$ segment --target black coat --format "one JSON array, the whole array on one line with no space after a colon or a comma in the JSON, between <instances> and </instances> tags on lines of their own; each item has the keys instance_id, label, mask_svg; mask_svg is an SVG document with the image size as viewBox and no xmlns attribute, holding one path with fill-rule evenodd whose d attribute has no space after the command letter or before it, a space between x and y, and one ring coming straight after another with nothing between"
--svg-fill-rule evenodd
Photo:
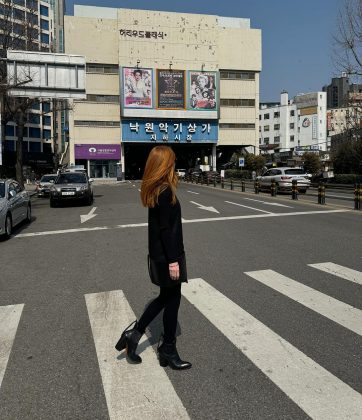
<instances>
[{"instance_id":1,"label":"black coat","mask_svg":"<svg viewBox=\"0 0 362 420\"><path fill-rule=\"evenodd\" d=\"M155 260L164 261L171 263L179 261L184 253L184 249L181 216L181 207L177 198L174 206L171 202L172 198L172 192L170 188L168 188L160 194L158 198L158 204L153 208L149 208L148 219L148 229L149 251L150 258Z\"/></svg>"}]
</instances>

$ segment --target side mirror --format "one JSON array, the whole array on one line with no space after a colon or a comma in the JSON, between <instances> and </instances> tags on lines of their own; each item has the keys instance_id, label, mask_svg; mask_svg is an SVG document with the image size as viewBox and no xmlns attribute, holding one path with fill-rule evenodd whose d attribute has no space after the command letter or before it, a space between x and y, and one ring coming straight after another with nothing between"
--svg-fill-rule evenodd
<instances>
[{"instance_id":1,"label":"side mirror","mask_svg":"<svg viewBox=\"0 0 362 420\"><path fill-rule=\"evenodd\" d=\"M90 178L89 181L91 183L95 182L94 181L94 179Z\"/></svg>"},{"instance_id":2,"label":"side mirror","mask_svg":"<svg viewBox=\"0 0 362 420\"><path fill-rule=\"evenodd\" d=\"M15 197L16 195L16 191L14 190L10 190L9 193L9 199L11 199Z\"/></svg>"},{"instance_id":3,"label":"side mirror","mask_svg":"<svg viewBox=\"0 0 362 420\"><path fill-rule=\"evenodd\" d=\"M54 184L55 182L55 180L51 179L49 182Z\"/></svg>"}]
</instances>

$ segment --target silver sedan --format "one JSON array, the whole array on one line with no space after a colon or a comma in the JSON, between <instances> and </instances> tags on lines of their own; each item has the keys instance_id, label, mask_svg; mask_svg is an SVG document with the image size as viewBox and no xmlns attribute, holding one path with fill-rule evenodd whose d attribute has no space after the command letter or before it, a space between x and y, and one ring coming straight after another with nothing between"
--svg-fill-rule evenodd
<instances>
[{"instance_id":1,"label":"silver sedan","mask_svg":"<svg viewBox=\"0 0 362 420\"><path fill-rule=\"evenodd\" d=\"M30 197L21 185L16 181L11 179L3 180L0 179L0 236L5 235L6 239L10 237L12 233L13 227L24 221L29 222L31 221L31 206Z\"/></svg>"}]
</instances>

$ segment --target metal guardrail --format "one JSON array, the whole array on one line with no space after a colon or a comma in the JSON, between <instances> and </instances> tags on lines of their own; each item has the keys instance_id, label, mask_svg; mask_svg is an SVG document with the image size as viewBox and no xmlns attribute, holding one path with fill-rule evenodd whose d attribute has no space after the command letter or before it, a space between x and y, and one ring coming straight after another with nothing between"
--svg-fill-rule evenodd
<instances>
[{"instance_id":1,"label":"metal guardrail","mask_svg":"<svg viewBox=\"0 0 362 420\"><path fill-rule=\"evenodd\" d=\"M331 199L353 201L355 210L361 210L362 194L361 184L358 183L354 185L348 184L335 184L318 182L320 183L311 183L309 189L301 195L308 196L312 196L317 198L317 203L324 206L326 203L326 197ZM258 195L262 189L258 180L227 178L222 178L219 176L197 175L186 175L182 180L188 183L193 183L203 185L212 186L215 188L227 189L242 192L253 192ZM301 194L298 188L297 181L293 179L291 190L291 200L298 200ZM271 196L275 197L280 193L278 190L278 186L274 179L266 189L269 191ZM332 195L341 192L345 193L347 196Z\"/></svg>"}]
</instances>

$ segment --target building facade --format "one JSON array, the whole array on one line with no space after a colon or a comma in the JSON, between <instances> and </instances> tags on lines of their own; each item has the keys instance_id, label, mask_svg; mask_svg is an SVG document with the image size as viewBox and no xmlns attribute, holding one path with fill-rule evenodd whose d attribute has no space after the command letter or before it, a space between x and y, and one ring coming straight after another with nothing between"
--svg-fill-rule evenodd
<instances>
[{"instance_id":1,"label":"building facade","mask_svg":"<svg viewBox=\"0 0 362 420\"><path fill-rule=\"evenodd\" d=\"M295 155L299 155L306 151L325 151L328 149L326 119L327 115L326 100L326 92L319 92L297 95L290 101L287 92L282 92L281 95L280 103L266 103L260 104L260 111L259 118L260 122L259 133L259 142L261 153L283 155L289 158Z\"/></svg>"},{"instance_id":2,"label":"building facade","mask_svg":"<svg viewBox=\"0 0 362 420\"><path fill-rule=\"evenodd\" d=\"M18 50L41 51L49 52L54 50L53 44L55 31L54 16L54 11L49 1L43 0L14 0L0 3L0 56L6 58L6 50ZM48 101L35 102L27 114L27 120L23 142L23 159L25 176L30 177L30 174L40 174L51 170L54 164L53 157L55 138L54 134L55 124L52 111L52 104ZM16 142L16 123L9 121L5 126L1 141L3 156L3 166L9 168L13 167L15 162Z\"/></svg>"},{"instance_id":3,"label":"building facade","mask_svg":"<svg viewBox=\"0 0 362 420\"><path fill-rule=\"evenodd\" d=\"M120 172L128 178L137 178L141 176L147 155L154 144L167 144L173 146L178 158L178 167L187 169L199 164L215 169L218 161L235 149L245 147L254 152L258 150L259 73L261 69L261 31L250 27L250 19L228 18L216 16L126 9L117 9L75 5L74 16L65 16L65 53L80 54L87 57L87 101L75 102L69 121L70 163L87 166L90 175L95 178L116 177ZM91 32L92 42L88 41Z\"/></svg>"},{"instance_id":4,"label":"building facade","mask_svg":"<svg viewBox=\"0 0 362 420\"><path fill-rule=\"evenodd\" d=\"M331 83L323 87L322 90L327 93L327 108L330 109L340 108L344 108L349 106L351 101L353 101L356 94L362 94L362 85L350 83L349 79L345 73L340 77L332 78Z\"/></svg>"}]
</instances>

